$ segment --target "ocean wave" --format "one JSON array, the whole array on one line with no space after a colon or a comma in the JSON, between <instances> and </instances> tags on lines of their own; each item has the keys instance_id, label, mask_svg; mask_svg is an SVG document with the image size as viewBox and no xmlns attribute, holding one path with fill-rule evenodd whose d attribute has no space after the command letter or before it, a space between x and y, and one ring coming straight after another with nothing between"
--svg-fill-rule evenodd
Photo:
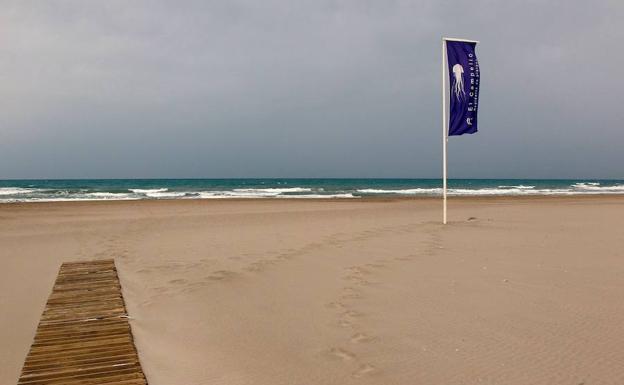
<instances>
[{"instance_id":1,"label":"ocean wave","mask_svg":"<svg viewBox=\"0 0 624 385\"><path fill-rule=\"evenodd\" d=\"M543 190L533 190L527 186L518 187L516 186L504 186L504 188L489 188L471 189L449 188L446 194L455 196L468 195L515 195L538 194L545 191ZM360 189L356 191L361 194L392 195L441 195L444 189L440 188L416 188L414 189L400 189L396 190L390 189Z\"/></svg>"},{"instance_id":2,"label":"ocean wave","mask_svg":"<svg viewBox=\"0 0 624 385\"><path fill-rule=\"evenodd\" d=\"M598 182L581 182L571 185L574 187L593 187L600 186L600 183Z\"/></svg>"},{"instance_id":3,"label":"ocean wave","mask_svg":"<svg viewBox=\"0 0 624 385\"><path fill-rule=\"evenodd\" d=\"M357 196L355 196L351 193L342 193L338 194L312 194L290 195L282 195L275 197L282 199L322 199L335 198L339 199L354 198L360 198Z\"/></svg>"},{"instance_id":4,"label":"ocean wave","mask_svg":"<svg viewBox=\"0 0 624 385\"><path fill-rule=\"evenodd\" d=\"M0 203L16 203L39 202L62 202L85 201L94 201L117 200L115 201L124 200L138 200L141 198L134 197L128 194L124 194L124 196L117 195L113 196L108 193L89 193L91 194L69 195L58 194L58 196L49 195L47 196L36 197L16 198L0 199Z\"/></svg>"},{"instance_id":5,"label":"ocean wave","mask_svg":"<svg viewBox=\"0 0 624 385\"><path fill-rule=\"evenodd\" d=\"M301 194L295 195L292 193L312 192L311 188L294 187L292 188L239 188L230 190L212 191L201 191L196 193L200 198L207 199L230 198L257 198L290 197L301 196Z\"/></svg>"},{"instance_id":6,"label":"ocean wave","mask_svg":"<svg viewBox=\"0 0 624 385\"><path fill-rule=\"evenodd\" d=\"M574 183L571 187L577 190L593 191L618 192L624 192L624 185L603 186L597 182L593 182L589 183Z\"/></svg>"},{"instance_id":7,"label":"ocean wave","mask_svg":"<svg viewBox=\"0 0 624 385\"><path fill-rule=\"evenodd\" d=\"M465 188L448 188L447 194L453 196L512 196L535 195L576 195L624 193L624 186L618 187L615 186L611 187L580 190L574 190L570 188L556 189L535 189L535 186L525 186L520 185L516 186L498 186L498 188L475 188L471 189ZM365 195L389 195L434 196L441 195L443 191L442 188L417 188L415 189L358 189L357 193Z\"/></svg>"},{"instance_id":8,"label":"ocean wave","mask_svg":"<svg viewBox=\"0 0 624 385\"><path fill-rule=\"evenodd\" d=\"M125 199L136 198L131 195L132 194L124 193L101 192L93 192L89 193L81 194L76 194L76 198L93 199Z\"/></svg>"},{"instance_id":9,"label":"ocean wave","mask_svg":"<svg viewBox=\"0 0 624 385\"><path fill-rule=\"evenodd\" d=\"M264 191L260 191L264 189L235 189L237 190L215 191L204 191L197 193L198 197L201 199L237 199L271 198L290 199L303 199L308 198L308 199L331 198L358 198L351 193L321 194L286 194Z\"/></svg>"},{"instance_id":10,"label":"ocean wave","mask_svg":"<svg viewBox=\"0 0 624 385\"><path fill-rule=\"evenodd\" d=\"M585 183L575 183L566 188L536 188L536 186L524 185L501 185L494 188L489 187L477 188L448 188L447 193L453 196L513 196L536 195L586 195L609 194L624 194L624 185L603 186L596 182L587 182ZM372 195L438 195L442 194L442 188L415 188L411 189L360 189L356 190L357 194Z\"/></svg>"},{"instance_id":11,"label":"ocean wave","mask_svg":"<svg viewBox=\"0 0 624 385\"><path fill-rule=\"evenodd\" d=\"M155 189L127 189L130 191L134 193L141 194L160 193L165 192L169 190L168 188L157 188Z\"/></svg>"},{"instance_id":12,"label":"ocean wave","mask_svg":"<svg viewBox=\"0 0 624 385\"><path fill-rule=\"evenodd\" d=\"M202 191L198 193L199 198L206 199L233 198L266 198L277 197L282 193L273 192L253 191L249 188L248 191L227 190L221 191Z\"/></svg>"},{"instance_id":13,"label":"ocean wave","mask_svg":"<svg viewBox=\"0 0 624 385\"><path fill-rule=\"evenodd\" d=\"M536 187L534 186L516 185L500 185L502 186L498 186L498 188L505 189L533 189Z\"/></svg>"},{"instance_id":14,"label":"ocean wave","mask_svg":"<svg viewBox=\"0 0 624 385\"><path fill-rule=\"evenodd\" d=\"M0 187L0 195L12 195L29 194L38 191L42 191L42 190L30 188L10 187Z\"/></svg>"},{"instance_id":15,"label":"ocean wave","mask_svg":"<svg viewBox=\"0 0 624 385\"><path fill-rule=\"evenodd\" d=\"M310 192L313 190L310 188L295 187L291 188L239 188L231 190L235 192L246 193L255 193L276 194L289 193L306 192Z\"/></svg>"},{"instance_id":16,"label":"ocean wave","mask_svg":"<svg viewBox=\"0 0 624 385\"><path fill-rule=\"evenodd\" d=\"M181 198L186 196L190 194L191 193L183 192L160 192L154 191L156 192L145 193L146 196L152 198L161 198L159 199L168 198Z\"/></svg>"},{"instance_id":17,"label":"ocean wave","mask_svg":"<svg viewBox=\"0 0 624 385\"><path fill-rule=\"evenodd\" d=\"M361 189L355 190L361 194L396 194L407 195L430 194L441 193L443 188L415 188L413 189Z\"/></svg>"},{"instance_id":18,"label":"ocean wave","mask_svg":"<svg viewBox=\"0 0 624 385\"><path fill-rule=\"evenodd\" d=\"M182 189L180 184L157 183L162 187L154 188L140 188L142 183L130 184L136 188L127 189L126 181L117 185L106 180L107 184L82 182L51 182L32 184L5 182L5 186L0 188L0 203L25 202L61 202L70 201L188 199L252 199L257 198L280 199L317 199L379 197L383 196L398 197L441 196L443 189L430 181L422 182L392 184L383 180L367 183L359 180L350 183L331 180L327 182L314 184L293 182L281 185L277 182L264 185L260 182L249 183L232 181L224 185L220 182L205 186L186 182ZM606 181L559 181L520 180L516 182L507 180L477 181L464 182L455 179L448 190L449 196L534 196L611 195L624 194L624 182L620 180Z\"/></svg>"},{"instance_id":19,"label":"ocean wave","mask_svg":"<svg viewBox=\"0 0 624 385\"><path fill-rule=\"evenodd\" d=\"M462 196L474 196L478 195L485 196L522 195L550 195L558 193L564 194L568 190L548 189L536 189L512 187L508 187L504 188L492 188L470 189L449 189L448 191L449 195Z\"/></svg>"}]
</instances>

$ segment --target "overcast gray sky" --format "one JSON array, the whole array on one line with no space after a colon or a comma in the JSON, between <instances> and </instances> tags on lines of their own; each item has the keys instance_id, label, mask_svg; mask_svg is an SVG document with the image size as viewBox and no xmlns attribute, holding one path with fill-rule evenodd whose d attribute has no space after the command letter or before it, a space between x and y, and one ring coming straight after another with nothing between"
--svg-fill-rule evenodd
<instances>
[{"instance_id":1,"label":"overcast gray sky","mask_svg":"<svg viewBox=\"0 0 624 385\"><path fill-rule=\"evenodd\" d=\"M428 0L424 1L226 0L200 1L3 1L0 16L0 178L235 177L439 177L441 152L440 36L463 37L482 41L477 47L481 70L479 134L451 138L449 146L450 177L624 178L624 108L622 104L624 85L624 1L504 1L482 0L460 1Z\"/></svg>"}]
</instances>

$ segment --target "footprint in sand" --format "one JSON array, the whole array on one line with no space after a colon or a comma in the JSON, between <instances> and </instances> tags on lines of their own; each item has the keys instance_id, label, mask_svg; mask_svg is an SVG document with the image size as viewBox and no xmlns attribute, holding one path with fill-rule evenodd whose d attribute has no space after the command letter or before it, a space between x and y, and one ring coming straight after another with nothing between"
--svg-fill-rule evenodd
<instances>
[{"instance_id":1,"label":"footprint in sand","mask_svg":"<svg viewBox=\"0 0 624 385\"><path fill-rule=\"evenodd\" d=\"M347 269L348 273L343 279L353 282L353 284L361 286L365 286L373 284L364 277L373 273L371 271L358 266L354 266Z\"/></svg>"},{"instance_id":2,"label":"footprint in sand","mask_svg":"<svg viewBox=\"0 0 624 385\"><path fill-rule=\"evenodd\" d=\"M372 337L364 333L359 332L351 336L350 341L352 343L365 343L370 342L374 340L374 337Z\"/></svg>"},{"instance_id":3,"label":"footprint in sand","mask_svg":"<svg viewBox=\"0 0 624 385\"><path fill-rule=\"evenodd\" d=\"M344 349L340 348L332 348L329 353L330 353L333 357L338 358L344 361L350 361L354 359L355 359L356 355Z\"/></svg>"},{"instance_id":4,"label":"footprint in sand","mask_svg":"<svg viewBox=\"0 0 624 385\"><path fill-rule=\"evenodd\" d=\"M341 299L346 300L357 300L362 298L362 296L361 295L357 293L352 293L354 294L345 294L340 297Z\"/></svg>"},{"instance_id":5,"label":"footprint in sand","mask_svg":"<svg viewBox=\"0 0 624 385\"><path fill-rule=\"evenodd\" d=\"M353 323L350 320L346 319L341 319L337 321L339 326L347 328L348 327L353 327Z\"/></svg>"},{"instance_id":6,"label":"footprint in sand","mask_svg":"<svg viewBox=\"0 0 624 385\"><path fill-rule=\"evenodd\" d=\"M367 286L372 284L371 282L367 280L360 276L348 276L344 278L356 285L363 286Z\"/></svg>"},{"instance_id":7,"label":"footprint in sand","mask_svg":"<svg viewBox=\"0 0 624 385\"><path fill-rule=\"evenodd\" d=\"M207 285L207 283L205 282L195 282L185 285L185 286L182 290L183 293L191 293L196 291L199 290Z\"/></svg>"},{"instance_id":8,"label":"footprint in sand","mask_svg":"<svg viewBox=\"0 0 624 385\"><path fill-rule=\"evenodd\" d=\"M326 304L326 307L330 308L339 309L343 309L347 307L342 303L333 301L335 302L330 302Z\"/></svg>"},{"instance_id":9,"label":"footprint in sand","mask_svg":"<svg viewBox=\"0 0 624 385\"><path fill-rule=\"evenodd\" d=\"M255 262L244 268L244 270L252 272L258 272L263 270L268 266L276 264L278 262L275 260L261 260L256 262Z\"/></svg>"},{"instance_id":10,"label":"footprint in sand","mask_svg":"<svg viewBox=\"0 0 624 385\"><path fill-rule=\"evenodd\" d=\"M366 375L375 374L373 373L377 372L377 368L375 366L365 363L367 364L363 364L354 372L352 374L353 377L358 378L362 377Z\"/></svg>"},{"instance_id":11,"label":"footprint in sand","mask_svg":"<svg viewBox=\"0 0 624 385\"><path fill-rule=\"evenodd\" d=\"M226 270L220 270L212 272L212 274L207 277L207 279L214 280L226 280L235 278L238 274L232 271Z\"/></svg>"},{"instance_id":12,"label":"footprint in sand","mask_svg":"<svg viewBox=\"0 0 624 385\"><path fill-rule=\"evenodd\" d=\"M342 299L358 299L362 298L362 296L360 292L359 292L355 289L351 287L346 287L342 289L343 293L340 297Z\"/></svg>"},{"instance_id":13,"label":"footprint in sand","mask_svg":"<svg viewBox=\"0 0 624 385\"><path fill-rule=\"evenodd\" d=\"M279 253L281 254L277 254L276 258L277 260L282 261L288 260L292 258L290 254L284 253Z\"/></svg>"},{"instance_id":14,"label":"footprint in sand","mask_svg":"<svg viewBox=\"0 0 624 385\"><path fill-rule=\"evenodd\" d=\"M349 310L342 313L344 315L342 316L354 318L362 316L363 314L353 310Z\"/></svg>"},{"instance_id":15,"label":"footprint in sand","mask_svg":"<svg viewBox=\"0 0 624 385\"><path fill-rule=\"evenodd\" d=\"M353 310L348 310L342 313L341 312L341 317L338 322L339 325L343 327L353 327L353 319L356 318L361 317L362 315L363 314Z\"/></svg>"},{"instance_id":16,"label":"footprint in sand","mask_svg":"<svg viewBox=\"0 0 624 385\"><path fill-rule=\"evenodd\" d=\"M365 275L370 274L372 273L368 270L364 268L357 266L353 266L347 269L354 274L361 275Z\"/></svg>"}]
</instances>

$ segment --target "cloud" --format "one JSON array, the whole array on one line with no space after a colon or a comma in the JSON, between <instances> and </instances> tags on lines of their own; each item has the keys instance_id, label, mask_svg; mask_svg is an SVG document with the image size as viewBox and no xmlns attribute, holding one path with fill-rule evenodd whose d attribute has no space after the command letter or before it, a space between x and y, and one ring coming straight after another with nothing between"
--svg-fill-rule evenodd
<instances>
[{"instance_id":1,"label":"cloud","mask_svg":"<svg viewBox=\"0 0 624 385\"><path fill-rule=\"evenodd\" d=\"M0 120L0 178L129 177L437 177L440 167L440 36L479 38L478 54L482 70L480 133L471 137L453 138L449 149L451 177L624 177L620 169L622 133L618 99L623 80L618 75L624 55L615 45L623 36L623 6L613 1L410 1L227 1L202 2L82 2L78 1L12 2L0 17L0 97L4 104Z\"/></svg>"}]
</instances>

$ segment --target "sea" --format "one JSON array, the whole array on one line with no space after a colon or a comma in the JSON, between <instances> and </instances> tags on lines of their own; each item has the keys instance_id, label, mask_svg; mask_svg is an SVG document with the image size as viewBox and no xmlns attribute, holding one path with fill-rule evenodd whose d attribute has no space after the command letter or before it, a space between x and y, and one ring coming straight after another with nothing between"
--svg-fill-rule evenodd
<instances>
[{"instance_id":1,"label":"sea","mask_svg":"<svg viewBox=\"0 0 624 385\"><path fill-rule=\"evenodd\" d=\"M277 199L325 198L356 199L366 197L396 197L439 196L442 192L440 179L79 179L70 180L0 180L0 203L74 201L135 200L180 199L211 199L254 198ZM588 180L506 179L450 179L448 193L452 196L511 196L624 194L624 180Z\"/></svg>"}]
</instances>

